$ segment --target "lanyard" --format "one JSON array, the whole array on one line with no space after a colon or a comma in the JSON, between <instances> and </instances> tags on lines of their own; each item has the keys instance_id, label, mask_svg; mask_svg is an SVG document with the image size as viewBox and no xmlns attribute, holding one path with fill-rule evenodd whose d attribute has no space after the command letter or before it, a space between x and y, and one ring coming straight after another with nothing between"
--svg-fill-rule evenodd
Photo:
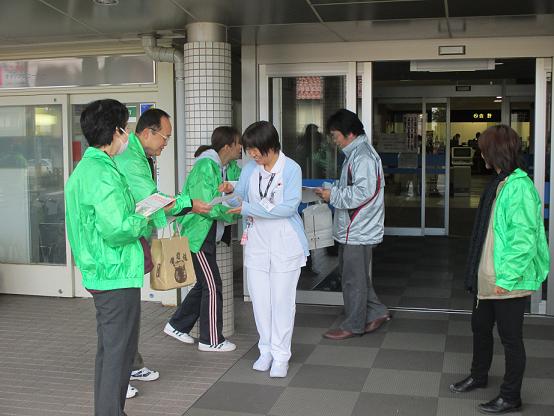
<instances>
[{"instance_id":1,"label":"lanyard","mask_svg":"<svg viewBox=\"0 0 554 416\"><path fill-rule=\"evenodd\" d=\"M270 178L267 184L267 186L264 193L262 195L261 186L262 176L260 172L259 174L259 194L261 199L265 199L263 198L267 197L268 191L276 174L274 173L272 173Z\"/></svg>"}]
</instances>

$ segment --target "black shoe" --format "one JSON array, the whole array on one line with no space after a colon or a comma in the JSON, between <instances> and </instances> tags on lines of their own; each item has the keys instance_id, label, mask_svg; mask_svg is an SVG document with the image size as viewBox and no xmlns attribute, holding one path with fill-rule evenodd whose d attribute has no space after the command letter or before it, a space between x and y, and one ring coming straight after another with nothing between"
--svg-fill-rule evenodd
<instances>
[{"instance_id":1,"label":"black shoe","mask_svg":"<svg viewBox=\"0 0 554 416\"><path fill-rule=\"evenodd\" d=\"M509 402L504 400L501 396L497 396L496 398L486 403L479 404L478 408L481 413L490 414L503 414L511 412L520 410L522 405L521 400L513 402Z\"/></svg>"},{"instance_id":2,"label":"black shoe","mask_svg":"<svg viewBox=\"0 0 554 416\"><path fill-rule=\"evenodd\" d=\"M468 376L468 377L460 381L449 386L450 391L456 393L463 393L471 391L477 388L482 388L487 386L487 380L479 381L475 380L472 376Z\"/></svg>"}]
</instances>

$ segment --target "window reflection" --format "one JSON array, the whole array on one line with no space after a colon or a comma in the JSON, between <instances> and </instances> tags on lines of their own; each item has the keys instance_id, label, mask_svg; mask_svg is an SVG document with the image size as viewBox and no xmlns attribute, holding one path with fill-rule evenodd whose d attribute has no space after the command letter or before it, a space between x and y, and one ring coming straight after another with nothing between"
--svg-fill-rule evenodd
<instances>
[{"instance_id":1,"label":"window reflection","mask_svg":"<svg viewBox=\"0 0 554 416\"><path fill-rule=\"evenodd\" d=\"M270 102L273 107L270 112L272 122L281 126L281 140L283 152L297 162L301 166L304 186L321 186L324 181L338 178L344 155L337 148L325 131L325 122L335 112L346 105L346 78L342 76L302 76L296 77L270 78ZM298 285L298 290L333 291L341 291L341 280L338 266L337 247L333 246L311 251L307 264L302 270ZM302 203L298 211L302 212L306 205Z\"/></svg>"},{"instance_id":2,"label":"window reflection","mask_svg":"<svg viewBox=\"0 0 554 416\"><path fill-rule=\"evenodd\" d=\"M8 263L37 264L66 264L63 183L63 156L62 105L49 105L47 106L20 106L0 107L0 215L5 219L0 237L0 261Z\"/></svg>"}]
</instances>

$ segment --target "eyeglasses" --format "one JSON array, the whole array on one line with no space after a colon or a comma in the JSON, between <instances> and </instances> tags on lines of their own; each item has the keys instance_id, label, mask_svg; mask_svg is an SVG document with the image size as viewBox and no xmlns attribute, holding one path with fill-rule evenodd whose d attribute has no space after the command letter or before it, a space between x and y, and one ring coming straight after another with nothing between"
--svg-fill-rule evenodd
<instances>
[{"instance_id":1,"label":"eyeglasses","mask_svg":"<svg viewBox=\"0 0 554 416\"><path fill-rule=\"evenodd\" d=\"M158 131L154 129L150 128L151 132L160 136L164 139L165 143L166 143L170 140L171 136L169 134L168 136L164 135Z\"/></svg>"},{"instance_id":2,"label":"eyeglasses","mask_svg":"<svg viewBox=\"0 0 554 416\"><path fill-rule=\"evenodd\" d=\"M116 128L120 131L121 134L127 135L129 134L128 127L125 128L119 127Z\"/></svg>"}]
</instances>

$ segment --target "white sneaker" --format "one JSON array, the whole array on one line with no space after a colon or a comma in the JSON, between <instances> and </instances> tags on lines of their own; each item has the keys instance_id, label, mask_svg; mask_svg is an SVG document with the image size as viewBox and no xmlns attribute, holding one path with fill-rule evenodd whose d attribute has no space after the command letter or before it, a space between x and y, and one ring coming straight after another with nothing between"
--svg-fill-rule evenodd
<instances>
[{"instance_id":1,"label":"white sneaker","mask_svg":"<svg viewBox=\"0 0 554 416\"><path fill-rule=\"evenodd\" d=\"M159 377L159 372L151 370L146 367L141 368L141 369L134 371L131 372L130 380L149 381L153 381L158 379Z\"/></svg>"},{"instance_id":2,"label":"white sneaker","mask_svg":"<svg viewBox=\"0 0 554 416\"><path fill-rule=\"evenodd\" d=\"M253 370L264 372L270 370L273 359L271 354L265 353L267 354L261 354L258 359L254 362L253 366Z\"/></svg>"},{"instance_id":3,"label":"white sneaker","mask_svg":"<svg viewBox=\"0 0 554 416\"><path fill-rule=\"evenodd\" d=\"M282 362L276 361L274 360L271 366L270 375L270 377L275 378L283 378L287 376L288 368L288 362Z\"/></svg>"},{"instance_id":4,"label":"white sneaker","mask_svg":"<svg viewBox=\"0 0 554 416\"><path fill-rule=\"evenodd\" d=\"M233 351L236 349L236 345L233 343L227 340L224 341L216 345L205 344L203 343L198 342L198 347L199 351L208 352L228 352Z\"/></svg>"},{"instance_id":5,"label":"white sneaker","mask_svg":"<svg viewBox=\"0 0 554 416\"><path fill-rule=\"evenodd\" d=\"M138 389L137 389L129 384L128 385L128 386L126 394L126 399L130 399L135 397L138 393Z\"/></svg>"},{"instance_id":6,"label":"white sneaker","mask_svg":"<svg viewBox=\"0 0 554 416\"><path fill-rule=\"evenodd\" d=\"M194 340L189 334L181 332L175 329L170 323L166 323L163 332L168 335L184 343L189 344L194 344Z\"/></svg>"}]
</instances>

